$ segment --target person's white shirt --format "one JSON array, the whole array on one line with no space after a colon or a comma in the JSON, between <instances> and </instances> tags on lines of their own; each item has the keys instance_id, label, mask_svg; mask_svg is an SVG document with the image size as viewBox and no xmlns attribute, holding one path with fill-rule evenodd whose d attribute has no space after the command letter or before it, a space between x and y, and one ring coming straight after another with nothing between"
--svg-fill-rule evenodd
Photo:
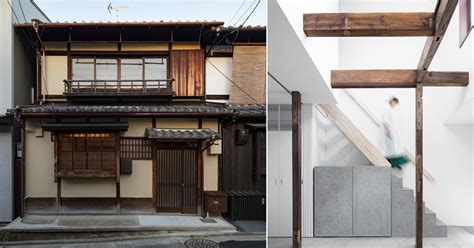
<instances>
[{"instance_id":1,"label":"person's white shirt","mask_svg":"<svg viewBox=\"0 0 474 248\"><path fill-rule=\"evenodd\" d=\"M389 158L397 156L401 154L399 134L397 122L396 120L395 109L389 106L388 106L385 111L382 118L382 132L383 140L382 144L384 155Z\"/></svg>"}]
</instances>

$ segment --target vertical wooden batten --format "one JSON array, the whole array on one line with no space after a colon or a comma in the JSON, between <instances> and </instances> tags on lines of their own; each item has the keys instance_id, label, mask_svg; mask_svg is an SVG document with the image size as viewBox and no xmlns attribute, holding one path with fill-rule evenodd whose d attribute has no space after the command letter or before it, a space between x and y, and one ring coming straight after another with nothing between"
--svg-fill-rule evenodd
<instances>
[{"instance_id":1,"label":"vertical wooden batten","mask_svg":"<svg viewBox=\"0 0 474 248\"><path fill-rule=\"evenodd\" d=\"M297 91L293 91L292 94L292 189L292 193L293 206L292 210L293 214L293 226L292 231L293 243L293 247L301 247L301 94Z\"/></svg>"}]
</instances>

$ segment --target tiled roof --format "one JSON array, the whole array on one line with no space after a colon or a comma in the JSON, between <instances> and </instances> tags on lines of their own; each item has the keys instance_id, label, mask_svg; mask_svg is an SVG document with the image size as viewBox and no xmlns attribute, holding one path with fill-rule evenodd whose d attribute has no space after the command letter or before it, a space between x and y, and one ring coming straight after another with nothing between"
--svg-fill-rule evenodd
<instances>
[{"instance_id":1,"label":"tiled roof","mask_svg":"<svg viewBox=\"0 0 474 248\"><path fill-rule=\"evenodd\" d=\"M39 113L64 114L87 113L133 113L160 114L172 113L173 114L191 114L234 115L238 117L264 117L266 114L266 104L222 104L206 103L204 104L173 104L151 105L57 105L49 105L27 106L19 108L22 115L23 114L34 114ZM9 113L15 112L15 109L10 109Z\"/></svg>"},{"instance_id":2,"label":"tiled roof","mask_svg":"<svg viewBox=\"0 0 474 248\"><path fill-rule=\"evenodd\" d=\"M22 108L22 113L231 113L233 112L222 105L206 104L176 104L174 105L111 105L107 106L79 105L52 105L34 106Z\"/></svg>"},{"instance_id":3,"label":"tiled roof","mask_svg":"<svg viewBox=\"0 0 474 248\"><path fill-rule=\"evenodd\" d=\"M145 132L145 137L151 138L168 139L198 139L200 140L205 139L215 139L221 137L218 133L208 128L202 129L163 129L151 128L147 128Z\"/></svg>"},{"instance_id":4,"label":"tiled roof","mask_svg":"<svg viewBox=\"0 0 474 248\"><path fill-rule=\"evenodd\" d=\"M266 105L264 104L227 104L226 107L230 110L234 111L234 113L238 116L246 117L247 116L265 116L266 114Z\"/></svg>"}]
</instances>

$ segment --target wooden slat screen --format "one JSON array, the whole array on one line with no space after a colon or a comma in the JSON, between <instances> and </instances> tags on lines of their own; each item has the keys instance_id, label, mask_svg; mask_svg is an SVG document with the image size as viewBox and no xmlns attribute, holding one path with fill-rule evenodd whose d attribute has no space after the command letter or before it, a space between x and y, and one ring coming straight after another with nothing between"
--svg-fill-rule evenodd
<instances>
[{"instance_id":1,"label":"wooden slat screen","mask_svg":"<svg viewBox=\"0 0 474 248\"><path fill-rule=\"evenodd\" d=\"M121 137L120 142L120 154L121 158L127 158L135 160L152 160L152 140L147 139L143 138L125 137Z\"/></svg>"},{"instance_id":2,"label":"wooden slat screen","mask_svg":"<svg viewBox=\"0 0 474 248\"><path fill-rule=\"evenodd\" d=\"M176 80L172 84L173 90L176 96L203 96L205 87L204 82L204 57L203 50L181 50L177 51L171 51L170 55L171 71L171 78Z\"/></svg>"},{"instance_id":3,"label":"wooden slat screen","mask_svg":"<svg viewBox=\"0 0 474 248\"><path fill-rule=\"evenodd\" d=\"M58 151L58 176L111 176L115 175L116 165L117 161L116 156L118 151L116 143L117 134L111 133L60 133L57 147Z\"/></svg>"}]
</instances>

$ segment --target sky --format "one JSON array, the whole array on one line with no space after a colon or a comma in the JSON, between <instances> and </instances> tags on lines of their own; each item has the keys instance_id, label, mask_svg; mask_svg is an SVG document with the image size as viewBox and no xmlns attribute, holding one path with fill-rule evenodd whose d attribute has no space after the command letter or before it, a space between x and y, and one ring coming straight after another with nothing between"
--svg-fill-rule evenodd
<instances>
[{"instance_id":1,"label":"sky","mask_svg":"<svg viewBox=\"0 0 474 248\"><path fill-rule=\"evenodd\" d=\"M224 21L226 26L232 25L233 26L242 24L259 0L34 0L37 5L41 8L52 21L75 21L79 22L84 21L161 21L186 21L205 20L210 21L214 20L219 21ZM260 3L248 20L244 25L266 25L266 4L267 0L260 0ZM107 8L110 3L119 10L109 13Z\"/></svg>"}]
</instances>

